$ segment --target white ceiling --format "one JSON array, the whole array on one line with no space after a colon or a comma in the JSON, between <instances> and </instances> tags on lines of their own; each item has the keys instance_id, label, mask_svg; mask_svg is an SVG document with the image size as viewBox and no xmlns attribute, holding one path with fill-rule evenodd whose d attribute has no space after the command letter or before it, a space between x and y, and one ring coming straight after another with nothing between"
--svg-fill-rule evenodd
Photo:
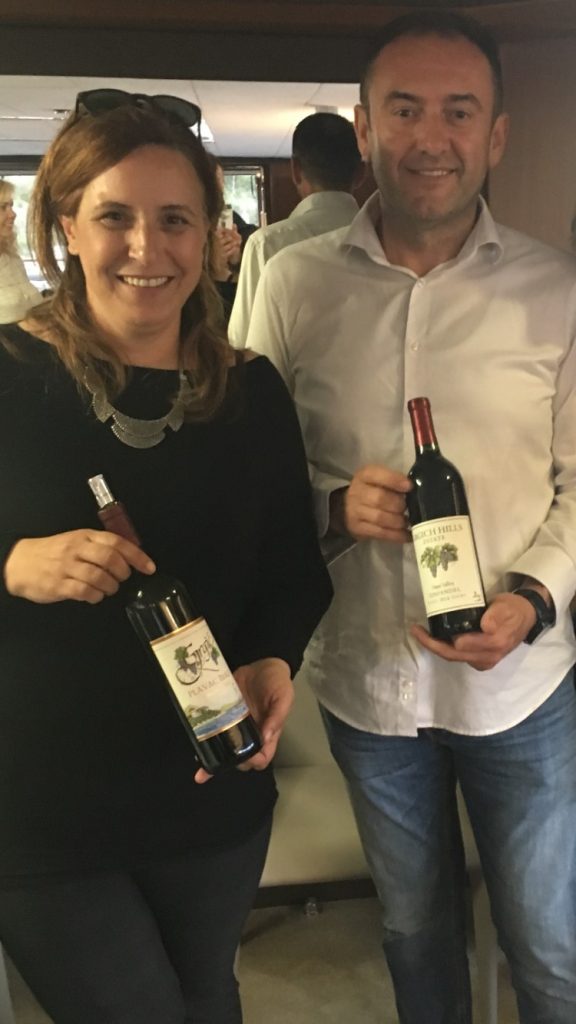
<instances>
[{"instance_id":1,"label":"white ceiling","mask_svg":"<svg viewBox=\"0 0 576 1024\"><path fill-rule=\"evenodd\" d=\"M113 87L135 92L177 95L197 103L214 138L214 142L208 146L216 155L227 157L289 157L292 131L300 120L318 107L332 109L351 119L358 94L358 85L352 84L288 83L163 80L36 76L0 76L0 155L41 155L58 129L59 121L54 118L54 111L71 109L78 92L99 87Z\"/></svg>"}]
</instances>

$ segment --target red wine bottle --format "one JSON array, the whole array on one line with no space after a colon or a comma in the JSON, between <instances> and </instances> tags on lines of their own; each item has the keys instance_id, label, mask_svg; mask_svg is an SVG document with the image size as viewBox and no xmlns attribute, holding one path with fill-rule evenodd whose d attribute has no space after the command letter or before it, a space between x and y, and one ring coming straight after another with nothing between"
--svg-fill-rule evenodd
<instances>
[{"instance_id":1,"label":"red wine bottle","mask_svg":"<svg viewBox=\"0 0 576 1024\"><path fill-rule=\"evenodd\" d=\"M126 612L135 631L145 646L154 655L168 685L170 695L191 740L200 764L212 774L240 764L258 752L262 744L258 731L240 691L206 622L194 605L184 585L173 577L157 572L150 577L133 570L128 587ZM115 500L102 474L88 480L99 507L98 515L105 528L141 546L140 540L127 512L121 502Z\"/></svg>"},{"instance_id":2,"label":"red wine bottle","mask_svg":"<svg viewBox=\"0 0 576 1024\"><path fill-rule=\"evenodd\" d=\"M456 635L479 630L486 603L463 480L458 470L440 452L432 420L429 400L423 396L409 400L408 405L414 435L416 459L408 474L414 486L407 496L407 505L420 581L431 635L438 639L449 640Z\"/></svg>"}]
</instances>

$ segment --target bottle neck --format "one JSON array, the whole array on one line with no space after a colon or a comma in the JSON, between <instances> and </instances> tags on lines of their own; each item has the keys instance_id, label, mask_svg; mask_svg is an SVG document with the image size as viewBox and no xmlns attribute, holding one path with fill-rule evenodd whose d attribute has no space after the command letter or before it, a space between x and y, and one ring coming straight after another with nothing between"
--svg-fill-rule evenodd
<instances>
[{"instance_id":1,"label":"bottle neck","mask_svg":"<svg viewBox=\"0 0 576 1024\"><path fill-rule=\"evenodd\" d=\"M98 510L98 516L105 529L122 537L142 548L142 543L124 506L121 502L115 500ZM130 603L145 584L149 587L151 578L153 581L153 585L162 588L163 576L159 573L155 573L153 578L148 576L132 566L129 578L121 584L121 594L124 601Z\"/></svg>"},{"instance_id":2,"label":"bottle neck","mask_svg":"<svg viewBox=\"0 0 576 1024\"><path fill-rule=\"evenodd\" d=\"M106 531L120 536L141 548L142 542L123 503L115 499L103 475L99 474L88 478L88 484L96 500L98 507L98 517ZM132 568L129 578L126 582L131 590L138 589L140 584L147 577L136 569Z\"/></svg>"},{"instance_id":3,"label":"bottle neck","mask_svg":"<svg viewBox=\"0 0 576 1024\"><path fill-rule=\"evenodd\" d=\"M409 413L411 418L416 454L422 454L428 452L440 452L435 432L429 401L425 398L417 398L409 401L408 406Z\"/></svg>"},{"instance_id":4,"label":"bottle neck","mask_svg":"<svg viewBox=\"0 0 576 1024\"><path fill-rule=\"evenodd\" d=\"M112 532L125 538L141 548L141 541L123 504L117 501L114 501L98 510L98 517L107 531Z\"/></svg>"}]
</instances>

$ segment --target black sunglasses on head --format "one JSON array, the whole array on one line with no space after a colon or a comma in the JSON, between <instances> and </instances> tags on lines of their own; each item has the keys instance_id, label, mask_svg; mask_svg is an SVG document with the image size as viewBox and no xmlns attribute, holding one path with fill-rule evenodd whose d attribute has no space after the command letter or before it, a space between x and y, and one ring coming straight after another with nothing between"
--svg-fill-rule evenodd
<instances>
[{"instance_id":1,"label":"black sunglasses on head","mask_svg":"<svg viewBox=\"0 0 576 1024\"><path fill-rule=\"evenodd\" d=\"M145 109L159 109L165 114L179 119L188 127L199 126L202 117L200 108L195 104L179 97L167 95L159 95L133 94L117 89L102 88L82 92L77 95L75 109L75 113L79 116L87 115L97 116L125 105L132 105Z\"/></svg>"}]
</instances>

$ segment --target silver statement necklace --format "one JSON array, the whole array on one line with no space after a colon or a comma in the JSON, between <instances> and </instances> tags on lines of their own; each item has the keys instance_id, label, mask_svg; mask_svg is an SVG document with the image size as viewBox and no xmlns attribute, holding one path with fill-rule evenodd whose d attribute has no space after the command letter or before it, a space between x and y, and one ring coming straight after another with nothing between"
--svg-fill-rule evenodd
<instances>
[{"instance_id":1,"label":"silver statement necklace","mask_svg":"<svg viewBox=\"0 0 576 1024\"><path fill-rule=\"evenodd\" d=\"M133 417L121 412L113 406L104 393L101 386L88 368L84 379L85 385L92 398L92 406L95 416L100 422L105 423L111 419L111 431L122 444L138 449L147 449L160 444L164 438L168 427L175 432L179 430L184 420L185 401L191 390L184 371L180 370L179 377L180 383L178 392L168 412L162 417L155 419L142 419Z\"/></svg>"}]
</instances>

